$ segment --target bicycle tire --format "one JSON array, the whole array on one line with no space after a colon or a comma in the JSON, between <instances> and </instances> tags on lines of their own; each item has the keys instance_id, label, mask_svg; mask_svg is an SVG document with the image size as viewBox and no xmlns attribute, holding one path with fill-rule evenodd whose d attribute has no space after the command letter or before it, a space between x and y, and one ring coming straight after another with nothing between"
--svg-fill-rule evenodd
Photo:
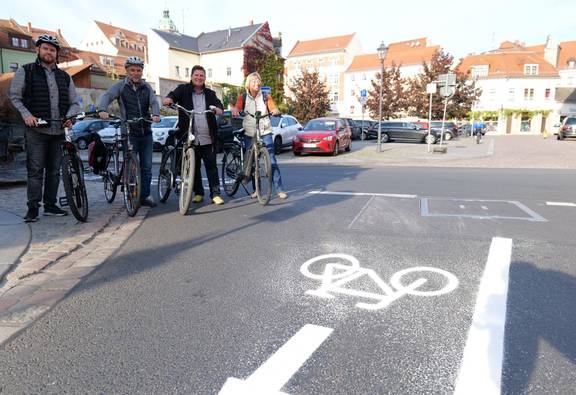
<instances>
[{"instance_id":1,"label":"bicycle tire","mask_svg":"<svg viewBox=\"0 0 576 395\"><path fill-rule=\"evenodd\" d=\"M118 151L112 149L107 155L105 168L103 172L103 182L105 198L108 203L112 203L114 200L116 195L118 184L119 164Z\"/></svg>"},{"instance_id":2,"label":"bicycle tire","mask_svg":"<svg viewBox=\"0 0 576 395\"><path fill-rule=\"evenodd\" d=\"M175 181L175 176L174 172L175 166L175 152L173 148L163 152L161 163L159 171L157 187L158 193L158 197L160 202L165 203L169 197L173 186Z\"/></svg>"},{"instance_id":3,"label":"bicycle tire","mask_svg":"<svg viewBox=\"0 0 576 395\"><path fill-rule=\"evenodd\" d=\"M75 154L68 153L63 156L62 165L62 176L64 188L69 207L72 213L77 220L82 222L86 222L88 217L88 200L84 180L84 169L81 159Z\"/></svg>"},{"instance_id":4,"label":"bicycle tire","mask_svg":"<svg viewBox=\"0 0 576 395\"><path fill-rule=\"evenodd\" d=\"M179 210L182 215L186 215L188 212L192 198L195 170L195 152L193 147L187 147L182 157L181 172L181 183L179 201Z\"/></svg>"},{"instance_id":5,"label":"bicycle tire","mask_svg":"<svg viewBox=\"0 0 576 395\"><path fill-rule=\"evenodd\" d=\"M259 152L258 156L254 158L255 172L255 186L259 203L262 205L267 205L271 199L272 191L272 172L270 155L266 147L262 147L257 151Z\"/></svg>"},{"instance_id":6,"label":"bicycle tire","mask_svg":"<svg viewBox=\"0 0 576 395\"><path fill-rule=\"evenodd\" d=\"M222 187L227 196L231 197L235 195L239 187L240 182L240 178L242 175L242 165L240 157L235 151L235 148L230 150L225 150L222 161L221 177L222 183Z\"/></svg>"},{"instance_id":7,"label":"bicycle tire","mask_svg":"<svg viewBox=\"0 0 576 395\"><path fill-rule=\"evenodd\" d=\"M123 169L124 203L128 215L132 217L136 215L140 207L140 193L141 185L139 164L137 158L127 153L124 158Z\"/></svg>"}]
</instances>

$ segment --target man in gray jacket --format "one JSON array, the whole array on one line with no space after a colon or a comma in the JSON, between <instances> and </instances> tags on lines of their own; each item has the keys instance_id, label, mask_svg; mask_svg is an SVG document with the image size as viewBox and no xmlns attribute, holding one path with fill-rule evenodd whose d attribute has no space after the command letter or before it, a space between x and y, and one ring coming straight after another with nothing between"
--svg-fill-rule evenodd
<instances>
[{"instance_id":1,"label":"man in gray jacket","mask_svg":"<svg viewBox=\"0 0 576 395\"><path fill-rule=\"evenodd\" d=\"M77 100L75 87L71 77L64 71L57 68L57 61L60 45L57 39L49 35L41 35L35 43L38 54L36 62L25 65L17 70L12 81L10 92L10 98L14 106L20 113L27 128L25 133L27 157L27 171L28 175L27 188L28 210L24 218L26 222L37 222L40 202L44 202L44 215L57 216L63 216L68 213L56 205L60 177L61 151L61 145L64 135L63 127L69 127L73 124L69 120L63 125L59 122L51 122L45 127L38 125L38 119L58 119L77 114L80 110Z\"/></svg>"},{"instance_id":2,"label":"man in gray jacket","mask_svg":"<svg viewBox=\"0 0 576 395\"><path fill-rule=\"evenodd\" d=\"M152 87L142 79L144 63L139 57L133 56L125 60L126 78L111 86L101 98L98 108L100 119L106 119L110 116L107 111L109 104L117 99L120 109L120 117L124 120L139 118L152 118L152 122L160 122L160 110L159 103L154 94ZM142 121L137 124L123 125L123 130L130 128L129 138L134 151L138 154L141 172L141 202L142 206L154 207L156 204L150 196L150 189L152 174L153 138L150 123Z\"/></svg>"}]
</instances>

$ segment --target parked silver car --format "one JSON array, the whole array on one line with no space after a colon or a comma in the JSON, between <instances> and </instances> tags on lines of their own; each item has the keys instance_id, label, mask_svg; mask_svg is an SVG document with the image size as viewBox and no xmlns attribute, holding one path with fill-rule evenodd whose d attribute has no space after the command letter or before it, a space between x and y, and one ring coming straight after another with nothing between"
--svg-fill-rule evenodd
<instances>
[{"instance_id":1,"label":"parked silver car","mask_svg":"<svg viewBox=\"0 0 576 395\"><path fill-rule=\"evenodd\" d=\"M279 116L275 116L271 118L272 130L275 152L277 155L281 152L283 148L292 148L292 142L298 132L302 130L303 128L296 118L290 115L281 115Z\"/></svg>"}]
</instances>

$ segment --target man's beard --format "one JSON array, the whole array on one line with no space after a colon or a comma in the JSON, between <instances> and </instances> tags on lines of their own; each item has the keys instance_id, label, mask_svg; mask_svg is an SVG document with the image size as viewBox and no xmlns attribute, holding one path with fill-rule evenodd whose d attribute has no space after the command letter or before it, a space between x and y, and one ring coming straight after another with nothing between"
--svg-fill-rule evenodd
<instances>
[{"instance_id":1,"label":"man's beard","mask_svg":"<svg viewBox=\"0 0 576 395\"><path fill-rule=\"evenodd\" d=\"M39 55L40 60L44 63L47 64L51 64L56 63L57 56L53 56L49 54L45 54L43 55Z\"/></svg>"}]
</instances>

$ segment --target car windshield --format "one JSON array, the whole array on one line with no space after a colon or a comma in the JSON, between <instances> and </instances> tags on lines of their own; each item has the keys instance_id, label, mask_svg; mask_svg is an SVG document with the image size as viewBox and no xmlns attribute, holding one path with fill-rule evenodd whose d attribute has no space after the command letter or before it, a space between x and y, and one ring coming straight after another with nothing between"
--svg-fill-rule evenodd
<instances>
[{"instance_id":1,"label":"car windshield","mask_svg":"<svg viewBox=\"0 0 576 395\"><path fill-rule=\"evenodd\" d=\"M568 125L576 125L576 117L572 118L569 118L567 119L565 124Z\"/></svg>"},{"instance_id":2,"label":"car windshield","mask_svg":"<svg viewBox=\"0 0 576 395\"><path fill-rule=\"evenodd\" d=\"M336 123L335 121L325 120L312 120L307 123L307 124L304 130L324 130L328 131L335 130Z\"/></svg>"},{"instance_id":3,"label":"car windshield","mask_svg":"<svg viewBox=\"0 0 576 395\"><path fill-rule=\"evenodd\" d=\"M178 118L166 117L164 118L162 118L159 123L154 123L152 124L152 128L169 128L173 127L177 119Z\"/></svg>"},{"instance_id":4,"label":"car windshield","mask_svg":"<svg viewBox=\"0 0 576 395\"><path fill-rule=\"evenodd\" d=\"M75 123L72 129L76 131L78 130L82 130L85 128L93 122L92 120L83 120L85 121L80 121Z\"/></svg>"},{"instance_id":5,"label":"car windshield","mask_svg":"<svg viewBox=\"0 0 576 395\"><path fill-rule=\"evenodd\" d=\"M278 127L279 124L281 120L281 117L278 117L274 116L272 117L271 118L271 123L273 127Z\"/></svg>"}]
</instances>

